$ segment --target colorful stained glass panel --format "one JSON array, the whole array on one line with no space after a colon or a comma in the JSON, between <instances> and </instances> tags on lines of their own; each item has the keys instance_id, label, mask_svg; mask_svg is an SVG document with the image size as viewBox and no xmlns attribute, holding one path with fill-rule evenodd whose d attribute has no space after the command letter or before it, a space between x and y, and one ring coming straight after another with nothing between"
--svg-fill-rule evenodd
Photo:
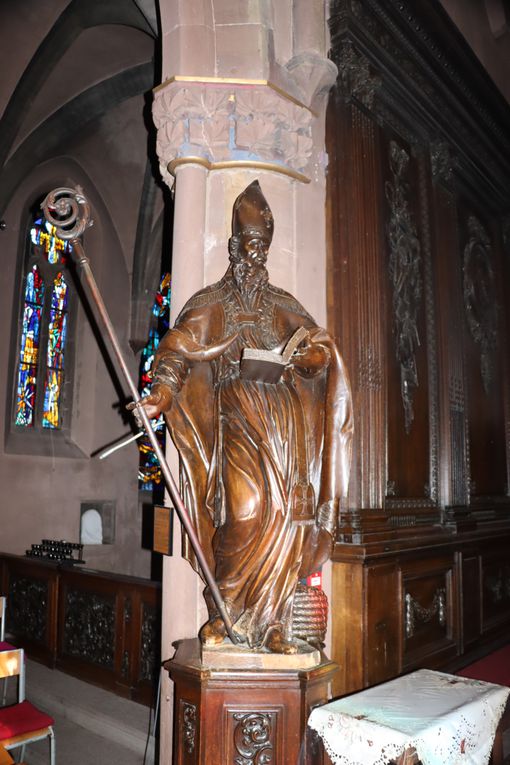
<instances>
[{"instance_id":1,"label":"colorful stained glass panel","mask_svg":"<svg viewBox=\"0 0 510 765\"><path fill-rule=\"evenodd\" d=\"M67 295L68 291L67 284L62 272L59 272L54 281L51 300L51 308L56 311L65 311L67 308Z\"/></svg>"},{"instance_id":2,"label":"colorful stained glass panel","mask_svg":"<svg viewBox=\"0 0 510 765\"><path fill-rule=\"evenodd\" d=\"M30 303L36 305L42 305L44 296L44 282L37 265L34 265L31 271L28 273L26 281L25 298L25 303Z\"/></svg>"},{"instance_id":3,"label":"colorful stained glass panel","mask_svg":"<svg viewBox=\"0 0 510 765\"><path fill-rule=\"evenodd\" d=\"M60 408L63 380L64 354L67 326L67 312L66 314L68 289L63 273L59 272L54 280L51 297L50 312L50 318L48 326L48 339L46 359L47 369L44 392L43 416L42 425L46 428L60 428Z\"/></svg>"},{"instance_id":4,"label":"colorful stained glass panel","mask_svg":"<svg viewBox=\"0 0 510 765\"><path fill-rule=\"evenodd\" d=\"M17 384L15 424L24 427L32 427L34 423L34 411L37 377L37 366L40 338L41 319L44 296L44 282L38 268L35 264L27 275L25 289Z\"/></svg>"},{"instance_id":5,"label":"colorful stained glass panel","mask_svg":"<svg viewBox=\"0 0 510 765\"><path fill-rule=\"evenodd\" d=\"M34 365L20 364L18 372L17 401L15 419L15 425L25 427L32 427L34 423L34 412L36 381L36 368Z\"/></svg>"},{"instance_id":6,"label":"colorful stained glass panel","mask_svg":"<svg viewBox=\"0 0 510 765\"><path fill-rule=\"evenodd\" d=\"M164 325L157 329L166 331L168 329L170 310L171 288L171 275L167 272L162 278L159 290L156 294L153 309L153 315L157 317Z\"/></svg>"},{"instance_id":7,"label":"colorful stained glass panel","mask_svg":"<svg viewBox=\"0 0 510 765\"><path fill-rule=\"evenodd\" d=\"M156 350L162 337L169 328L171 288L171 275L167 273L162 277L159 289L155 296L152 312L156 325L150 329L148 341L141 354L139 391L141 395L148 395L152 382L151 371ZM161 469L151 445L147 437L142 437L139 441L139 490L152 490L161 485L162 479ZM160 420L160 427L157 431L158 440L164 451L165 437L165 430L162 416Z\"/></svg>"},{"instance_id":8,"label":"colorful stained glass panel","mask_svg":"<svg viewBox=\"0 0 510 765\"><path fill-rule=\"evenodd\" d=\"M38 356L40 332L41 314L41 307L29 304L25 304L22 322L22 332L20 352L20 362L24 364L36 364Z\"/></svg>"},{"instance_id":9,"label":"colorful stained glass panel","mask_svg":"<svg viewBox=\"0 0 510 765\"><path fill-rule=\"evenodd\" d=\"M35 254L42 254L49 264L65 263L67 254L71 251L71 246L70 242L63 240L56 235L56 228L42 217L35 220L30 232L32 244L34 245Z\"/></svg>"},{"instance_id":10,"label":"colorful stained glass panel","mask_svg":"<svg viewBox=\"0 0 510 765\"><path fill-rule=\"evenodd\" d=\"M60 427L60 404L63 376L62 372L54 369L48 369L46 374L44 398L44 407L42 423L44 428L49 428L56 429Z\"/></svg>"},{"instance_id":11,"label":"colorful stained glass panel","mask_svg":"<svg viewBox=\"0 0 510 765\"><path fill-rule=\"evenodd\" d=\"M61 272L55 277L51 300L50 317L48 329L47 366L50 368L63 369L64 363L64 352L67 328L67 314L65 310L67 306L67 285Z\"/></svg>"},{"instance_id":12,"label":"colorful stained glass panel","mask_svg":"<svg viewBox=\"0 0 510 765\"><path fill-rule=\"evenodd\" d=\"M49 331L47 351L47 366L58 369L63 369L64 365L64 351L67 329L67 314L52 311L49 326Z\"/></svg>"}]
</instances>

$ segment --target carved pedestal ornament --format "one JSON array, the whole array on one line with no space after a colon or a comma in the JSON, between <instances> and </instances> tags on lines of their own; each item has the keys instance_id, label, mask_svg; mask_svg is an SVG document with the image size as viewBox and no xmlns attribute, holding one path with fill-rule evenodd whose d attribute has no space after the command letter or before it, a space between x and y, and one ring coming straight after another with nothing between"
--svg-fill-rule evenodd
<instances>
[{"instance_id":1,"label":"carved pedestal ornament","mask_svg":"<svg viewBox=\"0 0 510 765\"><path fill-rule=\"evenodd\" d=\"M181 735L184 749L188 754L192 754L195 750L197 731L197 709L194 704L181 700L182 720L182 726Z\"/></svg>"},{"instance_id":2,"label":"carved pedestal ornament","mask_svg":"<svg viewBox=\"0 0 510 765\"><path fill-rule=\"evenodd\" d=\"M463 253L463 288L465 312L470 333L480 352L480 369L484 391L488 395L494 375L494 356L498 343L498 305L496 297L492 247L489 237L484 227L476 217L471 215L468 220L468 240Z\"/></svg>"},{"instance_id":3,"label":"carved pedestal ornament","mask_svg":"<svg viewBox=\"0 0 510 765\"><path fill-rule=\"evenodd\" d=\"M234 743L237 754L234 765L258 765L274 763L273 755L274 745L274 714L257 712L248 713L239 712L232 714L235 722L234 735Z\"/></svg>"},{"instance_id":4,"label":"carved pedestal ornament","mask_svg":"<svg viewBox=\"0 0 510 765\"><path fill-rule=\"evenodd\" d=\"M418 314L421 307L422 289L420 244L409 207L406 177L409 161L409 154L393 140L390 144L390 164L392 179L385 184L385 191L390 209L388 228L389 254L388 270L392 288L392 298L395 346L396 356L400 366L401 386L401 394L404 411L406 433L409 433L414 419L413 400L413 391L419 384L415 352L420 343L418 324Z\"/></svg>"},{"instance_id":5,"label":"carved pedestal ornament","mask_svg":"<svg viewBox=\"0 0 510 765\"><path fill-rule=\"evenodd\" d=\"M329 701L331 680L337 666L323 657L320 664L310 669L285 667L287 657L279 657L280 668L250 667L236 659L234 652L229 653L230 664L218 668L213 652L210 662L201 650L197 639L179 641L174 659L164 664L175 685L176 711L173 762L188 765L285 765L301 763L311 764L320 755L312 732L306 725L312 709Z\"/></svg>"}]
</instances>

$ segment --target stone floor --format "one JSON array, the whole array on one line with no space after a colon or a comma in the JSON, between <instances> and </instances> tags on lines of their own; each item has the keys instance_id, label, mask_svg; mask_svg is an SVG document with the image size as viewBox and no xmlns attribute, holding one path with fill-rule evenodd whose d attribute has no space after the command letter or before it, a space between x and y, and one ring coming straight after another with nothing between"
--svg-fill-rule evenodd
<instances>
[{"instance_id":1,"label":"stone floor","mask_svg":"<svg viewBox=\"0 0 510 765\"><path fill-rule=\"evenodd\" d=\"M56 754L56 765L156 765L154 738L148 734L153 725L151 711L147 707L121 698L108 692L32 661L28 661L26 672L26 698L55 718ZM26 765L49 765L49 746L46 740L27 745L25 756Z\"/></svg>"}]
</instances>

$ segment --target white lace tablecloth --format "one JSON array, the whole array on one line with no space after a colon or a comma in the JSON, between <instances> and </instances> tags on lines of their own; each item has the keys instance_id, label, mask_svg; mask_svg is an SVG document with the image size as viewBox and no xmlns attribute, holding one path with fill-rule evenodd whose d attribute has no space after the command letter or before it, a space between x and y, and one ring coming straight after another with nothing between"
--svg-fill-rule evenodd
<instances>
[{"instance_id":1,"label":"white lace tablecloth","mask_svg":"<svg viewBox=\"0 0 510 765\"><path fill-rule=\"evenodd\" d=\"M383 765L398 757L409 747L414 747L423 765L487 765L498 723L505 707L510 688L429 670L420 670L383 684L332 702L313 710L307 724L319 733L334 765Z\"/></svg>"}]
</instances>

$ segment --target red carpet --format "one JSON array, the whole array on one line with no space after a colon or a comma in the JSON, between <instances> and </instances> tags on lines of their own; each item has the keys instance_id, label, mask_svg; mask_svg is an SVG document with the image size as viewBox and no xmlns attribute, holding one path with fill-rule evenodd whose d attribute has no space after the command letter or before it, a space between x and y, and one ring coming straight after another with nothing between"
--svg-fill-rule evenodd
<instances>
[{"instance_id":1,"label":"red carpet","mask_svg":"<svg viewBox=\"0 0 510 765\"><path fill-rule=\"evenodd\" d=\"M502 685L510 686L510 645L507 645L484 658L469 665L457 671L457 674L464 677L490 682Z\"/></svg>"}]
</instances>

